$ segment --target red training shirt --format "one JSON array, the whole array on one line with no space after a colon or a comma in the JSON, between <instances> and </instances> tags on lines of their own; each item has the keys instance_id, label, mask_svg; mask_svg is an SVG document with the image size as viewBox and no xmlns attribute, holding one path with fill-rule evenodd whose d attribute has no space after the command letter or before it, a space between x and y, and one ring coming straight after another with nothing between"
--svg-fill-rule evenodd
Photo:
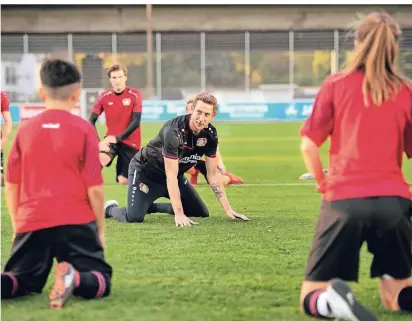
<instances>
[{"instance_id":1,"label":"red training shirt","mask_svg":"<svg viewBox=\"0 0 412 321\"><path fill-rule=\"evenodd\" d=\"M1 109L0 111L3 112L9 111L9 107L10 103L8 98L5 92L1 92Z\"/></svg>"},{"instance_id":2,"label":"red training shirt","mask_svg":"<svg viewBox=\"0 0 412 321\"><path fill-rule=\"evenodd\" d=\"M112 89L104 92L100 95L92 111L93 112L99 115L105 112L107 130L106 135L118 136L122 134L132 121L132 112L142 112L142 96L139 90L127 87L126 87L122 94L116 94ZM139 126L129 137L125 138L122 142L136 149L140 149L141 145L141 130Z\"/></svg>"},{"instance_id":3,"label":"red training shirt","mask_svg":"<svg viewBox=\"0 0 412 321\"><path fill-rule=\"evenodd\" d=\"M59 110L47 110L22 124L17 133L11 148L7 164L6 180L10 183L20 185L18 210L15 218L16 222L16 233L21 233L63 225L84 224L96 220L88 198L87 189L92 186L101 185L103 181L99 159L98 138L95 130L91 124L67 111Z\"/></svg>"},{"instance_id":4,"label":"red training shirt","mask_svg":"<svg viewBox=\"0 0 412 321\"><path fill-rule=\"evenodd\" d=\"M329 201L353 198L358 198L380 196L398 196L410 199L412 195L402 172L403 151L410 159L412 155L412 91L406 84L402 85L400 92L391 100L385 102L380 106L374 105L371 97L369 106L365 108L362 91L362 84L364 77L363 71L356 71L345 76L341 73L330 76L322 85L316 97L311 116L305 121L300 131L300 135L308 137L319 146L330 136L329 165L329 172L326 176L326 181L324 199Z\"/></svg>"},{"instance_id":5,"label":"red training shirt","mask_svg":"<svg viewBox=\"0 0 412 321\"><path fill-rule=\"evenodd\" d=\"M0 111L1 113L5 112L9 112L10 101L9 100L6 93L2 91L0 94L1 94L1 100ZM0 136L2 136L2 130L0 133Z\"/></svg>"}]
</instances>

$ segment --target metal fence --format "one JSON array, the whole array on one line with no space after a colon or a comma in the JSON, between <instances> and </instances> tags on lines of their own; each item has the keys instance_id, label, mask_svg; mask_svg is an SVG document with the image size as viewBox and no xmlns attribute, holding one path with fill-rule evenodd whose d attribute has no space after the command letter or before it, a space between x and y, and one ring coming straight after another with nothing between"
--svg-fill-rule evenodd
<instances>
[{"instance_id":1,"label":"metal fence","mask_svg":"<svg viewBox=\"0 0 412 321\"><path fill-rule=\"evenodd\" d=\"M259 99L263 91L266 96L301 98L312 96L318 86L327 75L336 71L343 65L353 49L353 37L345 31L336 30L314 31L296 31L199 32L153 33L153 42L152 55L148 54L146 33L101 34L1 34L2 89L8 92L11 100L16 102L20 101L33 102L38 101L36 94L26 94L22 91L20 78L24 77L17 69L26 53L35 55L37 68L46 55L59 55L76 63L83 73L83 88L106 88L110 86L105 70L116 61L123 63L129 69L128 86L140 88L146 99L184 99L188 95L201 91L221 91L231 100ZM412 78L412 28L403 31L399 64L401 68L408 76Z\"/></svg>"}]
</instances>

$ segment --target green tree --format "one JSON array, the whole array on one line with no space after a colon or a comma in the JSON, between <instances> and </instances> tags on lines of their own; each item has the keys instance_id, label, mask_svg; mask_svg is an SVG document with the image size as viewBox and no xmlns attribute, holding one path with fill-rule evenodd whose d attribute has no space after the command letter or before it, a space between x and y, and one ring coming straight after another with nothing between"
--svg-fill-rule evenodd
<instances>
[{"instance_id":1,"label":"green tree","mask_svg":"<svg viewBox=\"0 0 412 321\"><path fill-rule=\"evenodd\" d=\"M319 85L323 82L323 81L331 72L331 55L329 51L315 51L313 57L312 66L312 70L314 78L313 80L314 84Z\"/></svg>"}]
</instances>

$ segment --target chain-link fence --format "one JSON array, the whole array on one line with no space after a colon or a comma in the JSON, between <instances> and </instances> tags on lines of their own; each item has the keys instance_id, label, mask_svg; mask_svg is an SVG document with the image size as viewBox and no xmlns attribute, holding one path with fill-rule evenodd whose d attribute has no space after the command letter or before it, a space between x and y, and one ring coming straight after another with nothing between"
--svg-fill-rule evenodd
<instances>
[{"instance_id":1,"label":"chain-link fence","mask_svg":"<svg viewBox=\"0 0 412 321\"><path fill-rule=\"evenodd\" d=\"M105 70L116 62L121 62L129 69L128 86L139 88L147 99L156 99L179 100L200 91L218 92L228 100L236 100L240 101L266 99L287 100L293 98L311 98L322 81L327 75L338 70L343 65L353 49L353 38L344 31L334 30L323 31L281 31L205 32L153 33L152 55L148 55L147 38L145 33L103 34L1 34L2 89L8 92L11 100L15 102L38 102L37 94L24 89L21 80L25 78L26 64L22 70L22 58L29 54L34 55L36 64L28 68L37 70L44 57L51 54L70 59L80 68L83 74L83 87L95 89L106 88L110 86ZM399 64L408 77L412 77L412 28L403 31Z\"/></svg>"}]
</instances>

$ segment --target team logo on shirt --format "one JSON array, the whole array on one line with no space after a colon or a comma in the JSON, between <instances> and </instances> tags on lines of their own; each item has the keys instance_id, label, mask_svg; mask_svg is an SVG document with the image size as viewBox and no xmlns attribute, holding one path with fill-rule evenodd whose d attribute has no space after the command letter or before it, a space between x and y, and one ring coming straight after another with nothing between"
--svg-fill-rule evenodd
<instances>
[{"instance_id":1,"label":"team logo on shirt","mask_svg":"<svg viewBox=\"0 0 412 321\"><path fill-rule=\"evenodd\" d=\"M147 194L149 190L149 187L146 185L142 183L140 183L139 187L140 191L141 191Z\"/></svg>"},{"instance_id":2,"label":"team logo on shirt","mask_svg":"<svg viewBox=\"0 0 412 321\"><path fill-rule=\"evenodd\" d=\"M123 106L130 106L131 102L131 99L129 98L124 98L122 101Z\"/></svg>"},{"instance_id":3,"label":"team logo on shirt","mask_svg":"<svg viewBox=\"0 0 412 321\"><path fill-rule=\"evenodd\" d=\"M197 141L196 145L200 147L201 147L205 146L207 142L207 138L199 138Z\"/></svg>"}]
</instances>

